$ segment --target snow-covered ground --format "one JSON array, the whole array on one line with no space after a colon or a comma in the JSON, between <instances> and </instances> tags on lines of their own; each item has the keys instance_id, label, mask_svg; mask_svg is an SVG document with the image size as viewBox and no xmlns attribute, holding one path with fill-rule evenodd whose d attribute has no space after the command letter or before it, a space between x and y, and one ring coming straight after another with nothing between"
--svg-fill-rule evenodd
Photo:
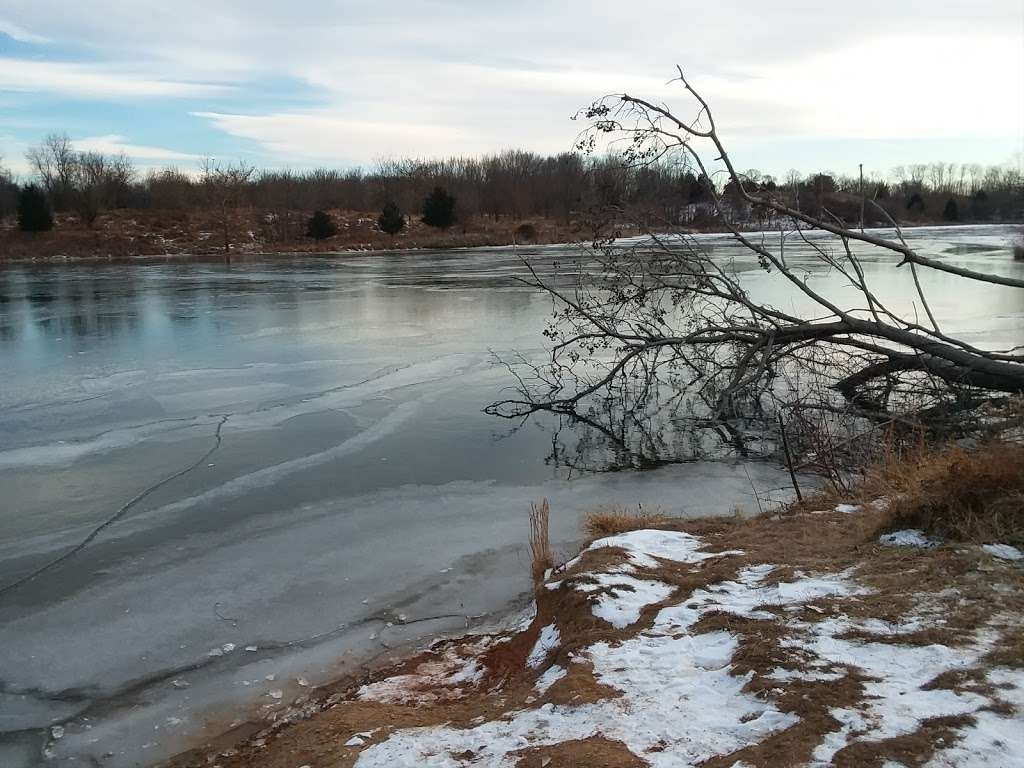
<instances>
[{"instance_id":1,"label":"snow-covered ground","mask_svg":"<svg viewBox=\"0 0 1024 768\"><path fill-rule=\"evenodd\" d=\"M557 584L589 593L600 585L601 596L592 602L593 614L619 630L637 620L640 606L662 604L650 625L619 641L600 641L570 654L569 665L588 664L596 680L622 694L582 705L543 703L510 712L468 728L443 725L397 729L360 750L356 768L516 766L524 751L598 736L619 742L654 768L681 768L751 747L799 723L800 716L779 708L774 701L792 681L839 683L849 678L863 681L863 693L854 704L829 709L839 728L822 733L811 747L810 766L828 766L839 751L855 743L870 744L913 734L933 719L969 716L927 762L932 766L1024 766L1024 669L985 665L984 655L999 648L999 634L980 625L970 641L957 645L900 643L892 636L935 625L935 616L908 614L898 629L874 620L833 614L814 621L797 617L801 609L823 599L854 602L873 591L858 582L856 568L830 573L803 573L788 581L772 581L773 563L743 566L737 577L669 598L677 589L648 575L643 581L627 575L638 566L652 568L660 560L693 565L743 552L706 553L700 540L685 533L640 530L594 542L589 550L612 547L625 551L622 562L599 571L579 570ZM733 667L741 638L727 630L697 631L698 621L710 615L729 615L779 623L786 633L779 642L799 663L768 672L779 687L765 697L745 690L754 673L737 674ZM461 649L467 656L452 664L453 649L447 651L449 678L435 675L443 663L417 674L386 679L364 689L364 694L384 693L383 701L400 700L405 686L414 691L426 682L457 697L470 695L461 687L471 677L478 683L485 676L474 655L480 644ZM559 634L555 625L544 626L527 665L536 668L558 648ZM944 673L979 670L975 686L962 689L931 684ZM536 689L541 696L568 671L553 664L538 679Z\"/></svg>"}]
</instances>

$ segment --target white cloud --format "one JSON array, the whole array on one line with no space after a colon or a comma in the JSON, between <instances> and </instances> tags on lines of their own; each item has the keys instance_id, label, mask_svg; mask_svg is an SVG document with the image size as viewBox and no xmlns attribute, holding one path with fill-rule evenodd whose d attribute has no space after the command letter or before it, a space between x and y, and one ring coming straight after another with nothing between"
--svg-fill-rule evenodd
<instances>
[{"instance_id":1,"label":"white cloud","mask_svg":"<svg viewBox=\"0 0 1024 768\"><path fill-rule=\"evenodd\" d=\"M19 42L38 45L50 43L50 39L43 36L32 33L21 27L7 20L0 18L0 33L9 37Z\"/></svg>"},{"instance_id":2,"label":"white cloud","mask_svg":"<svg viewBox=\"0 0 1024 768\"><path fill-rule=\"evenodd\" d=\"M1019 0L861 0L856 5L799 0L768 6L759 0L642 0L609 5L586 0L494 2L490 0L399 0L384 7L347 0L308 0L299 19L292 7L268 0L177 0L173 3L152 2L35 0L4 11L11 23L25 26L46 17L46 34L103 55L105 65L0 60L0 90L40 91L87 98L204 97L203 118L223 133L256 143L278 161L366 162L379 155L464 154L518 145L549 152L569 148L579 126L568 121L571 114L605 92L626 90L677 105L686 104L676 88L664 86L678 62L715 107L720 127L729 140L835 140L955 138L964 142L963 160L990 138L1023 135L1024 93L1022 48L1024 12ZM281 106L281 98L307 100L309 107ZM96 129L128 132L118 125Z\"/></svg>"},{"instance_id":3,"label":"white cloud","mask_svg":"<svg viewBox=\"0 0 1024 768\"><path fill-rule=\"evenodd\" d=\"M10 171L17 176L27 176L31 170L25 159L25 153L28 148L26 144L18 140L16 136L0 134L0 167Z\"/></svg>"},{"instance_id":4,"label":"white cloud","mask_svg":"<svg viewBox=\"0 0 1024 768\"><path fill-rule=\"evenodd\" d=\"M172 97L207 96L224 93L229 87L219 84L188 82L150 77L99 65L6 58L0 58L0 91L53 93L76 98L93 98L120 99L128 97Z\"/></svg>"},{"instance_id":5,"label":"white cloud","mask_svg":"<svg viewBox=\"0 0 1024 768\"><path fill-rule=\"evenodd\" d=\"M230 135L254 141L272 154L296 161L356 164L378 156L443 155L476 154L492 149L477 134L457 127L403 122L368 122L329 112L308 111L296 113L274 113L262 115L250 115L198 112L194 116L209 120L219 129Z\"/></svg>"},{"instance_id":6,"label":"white cloud","mask_svg":"<svg viewBox=\"0 0 1024 768\"><path fill-rule=\"evenodd\" d=\"M127 141L124 136L113 134L99 136L87 137L72 140L73 145L78 151L87 152L96 152L108 155L116 155L123 154L130 158L140 160L168 162L185 161L197 161L203 158L199 155L182 152L165 148L133 144Z\"/></svg>"}]
</instances>

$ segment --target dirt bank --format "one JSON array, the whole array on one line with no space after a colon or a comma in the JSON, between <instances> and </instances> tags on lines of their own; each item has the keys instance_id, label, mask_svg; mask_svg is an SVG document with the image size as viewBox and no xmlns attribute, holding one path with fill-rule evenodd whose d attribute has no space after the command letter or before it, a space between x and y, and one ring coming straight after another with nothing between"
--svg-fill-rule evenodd
<instances>
[{"instance_id":1,"label":"dirt bank","mask_svg":"<svg viewBox=\"0 0 1024 768\"><path fill-rule=\"evenodd\" d=\"M412 218L403 231L392 237L378 230L375 212L333 210L329 212L339 231L336 235L318 241L304 236L307 212L294 212L292 224L284 231L268 214L252 210L240 210L229 213L228 230L229 253L236 254L280 253L325 253L349 250L429 249L566 242L588 237L572 225L550 219L476 218L444 230L429 227ZM86 227L72 215L60 214L55 229L42 233L24 233L17 230L13 218L0 223L0 260L47 259L96 259L186 255L224 255L223 223L207 210L118 210L102 215L92 227Z\"/></svg>"}]
</instances>

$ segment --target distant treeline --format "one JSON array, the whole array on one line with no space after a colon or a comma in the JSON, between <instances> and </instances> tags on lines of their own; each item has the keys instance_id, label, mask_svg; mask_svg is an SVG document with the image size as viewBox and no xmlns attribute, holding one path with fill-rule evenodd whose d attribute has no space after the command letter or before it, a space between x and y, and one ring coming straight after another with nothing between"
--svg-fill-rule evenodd
<instances>
[{"instance_id":1,"label":"distant treeline","mask_svg":"<svg viewBox=\"0 0 1024 768\"><path fill-rule=\"evenodd\" d=\"M199 207L252 208L263 220L280 222L282 239L294 237L306 222L292 213L331 209L379 212L389 204L407 215L419 215L427 195L439 187L455 198L455 218L464 222L479 216L524 219L541 217L588 226L588 221L631 220L647 225L713 224L712 182L677 164L664 163L628 168L616 156L588 157L569 152L548 157L517 149L477 158L381 160L370 169L259 170L244 164L225 165L210 161L192 173L175 168L140 173L126 157L76 151L67 135L52 135L27 154L33 177L55 211L75 213L89 226L107 209L185 210ZM804 175L793 171L782 180L748 170L747 183L762 191L784 196L815 216L826 210L851 222L859 219L861 195L877 203L898 221L1016 219L1024 215L1024 185L1019 171L1005 167L935 163L897 167L886 178L872 177L862 184L859 178L823 173ZM0 169L0 215L10 215L16 209L20 185ZM732 205L735 219L757 223L759 214L742 206L729 186L719 190ZM868 223L884 219L870 203L864 212Z\"/></svg>"}]
</instances>

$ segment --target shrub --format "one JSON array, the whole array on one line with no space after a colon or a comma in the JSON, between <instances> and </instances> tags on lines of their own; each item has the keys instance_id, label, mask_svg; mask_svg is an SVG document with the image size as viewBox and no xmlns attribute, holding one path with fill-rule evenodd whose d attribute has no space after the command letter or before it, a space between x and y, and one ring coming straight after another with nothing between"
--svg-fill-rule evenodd
<instances>
[{"instance_id":1,"label":"shrub","mask_svg":"<svg viewBox=\"0 0 1024 768\"><path fill-rule=\"evenodd\" d=\"M955 199L951 197L948 200L943 210L942 216L945 221L958 221L960 217L959 214L959 208Z\"/></svg>"},{"instance_id":2,"label":"shrub","mask_svg":"<svg viewBox=\"0 0 1024 768\"><path fill-rule=\"evenodd\" d=\"M20 230L27 232L39 232L51 230L55 226L51 208L45 192L39 187L35 185L28 185L20 191L18 199L18 225Z\"/></svg>"},{"instance_id":3,"label":"shrub","mask_svg":"<svg viewBox=\"0 0 1024 768\"><path fill-rule=\"evenodd\" d=\"M404 216L396 203L392 201L387 201L384 206L381 214L378 219L378 226L384 232L390 235L394 235L401 231L405 225L405 221Z\"/></svg>"},{"instance_id":4,"label":"shrub","mask_svg":"<svg viewBox=\"0 0 1024 768\"><path fill-rule=\"evenodd\" d=\"M424 200L422 212L422 221L429 226L443 229L451 226L456 222L455 209L456 199L443 188L438 185Z\"/></svg>"},{"instance_id":5,"label":"shrub","mask_svg":"<svg viewBox=\"0 0 1024 768\"><path fill-rule=\"evenodd\" d=\"M307 236L311 237L319 241L332 237L337 234L337 228L331 217L324 211L318 210L309 218L307 226Z\"/></svg>"},{"instance_id":6,"label":"shrub","mask_svg":"<svg viewBox=\"0 0 1024 768\"><path fill-rule=\"evenodd\" d=\"M982 189L978 189L972 196L970 200L970 213L973 219L985 219L990 217L992 212L988 194Z\"/></svg>"},{"instance_id":7,"label":"shrub","mask_svg":"<svg viewBox=\"0 0 1024 768\"><path fill-rule=\"evenodd\" d=\"M910 197L907 203L906 207L908 211L916 210L923 213L925 207L924 200L921 194L915 191Z\"/></svg>"},{"instance_id":8,"label":"shrub","mask_svg":"<svg viewBox=\"0 0 1024 768\"><path fill-rule=\"evenodd\" d=\"M866 485L885 491L890 500L890 529L915 528L946 538L984 543L1000 542L1019 545L1024 543L1024 446L1007 442L991 442L969 451L958 446L927 450L869 471Z\"/></svg>"},{"instance_id":9,"label":"shrub","mask_svg":"<svg viewBox=\"0 0 1024 768\"><path fill-rule=\"evenodd\" d=\"M531 223L523 223L516 228L515 233L515 241L518 243L532 243L536 241L538 235L536 227Z\"/></svg>"}]
</instances>

